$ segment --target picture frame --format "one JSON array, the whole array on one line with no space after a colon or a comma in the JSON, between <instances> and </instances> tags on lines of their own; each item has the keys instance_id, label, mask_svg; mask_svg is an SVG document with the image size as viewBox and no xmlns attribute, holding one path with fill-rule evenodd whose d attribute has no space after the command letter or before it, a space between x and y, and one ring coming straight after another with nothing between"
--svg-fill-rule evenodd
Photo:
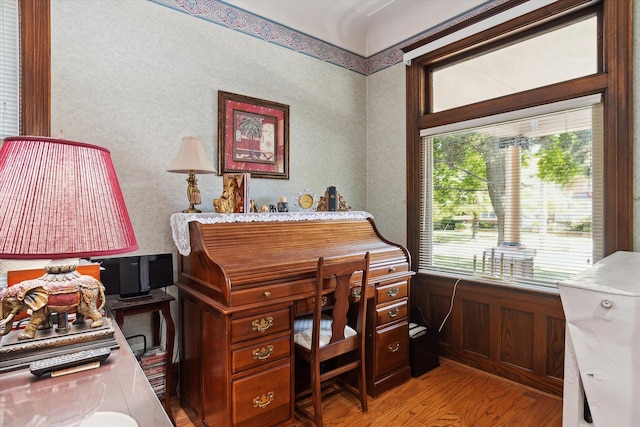
<instances>
[{"instance_id":1,"label":"picture frame","mask_svg":"<svg viewBox=\"0 0 640 427\"><path fill-rule=\"evenodd\" d=\"M218 144L219 176L228 173L250 173L252 178L264 178L289 179L289 105L223 91L218 91Z\"/></svg>"}]
</instances>

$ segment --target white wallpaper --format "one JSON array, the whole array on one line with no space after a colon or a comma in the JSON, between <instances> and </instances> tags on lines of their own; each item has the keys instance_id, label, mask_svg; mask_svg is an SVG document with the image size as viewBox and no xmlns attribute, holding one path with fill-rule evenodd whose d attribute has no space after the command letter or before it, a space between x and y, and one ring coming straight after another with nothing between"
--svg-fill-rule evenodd
<instances>
[{"instance_id":1,"label":"white wallpaper","mask_svg":"<svg viewBox=\"0 0 640 427\"><path fill-rule=\"evenodd\" d=\"M268 43L145 0L105 0L98 2L75 2L53 0L51 6L52 27L52 136L62 130L65 138L93 143L110 149L140 247L139 253L175 251L169 228L169 216L187 207L186 175L165 172L166 168L177 152L182 136L192 135L201 137L210 160L217 166L217 91L222 90L290 105L290 179L252 179L251 196L259 205L274 203L283 195L291 202L300 190L308 188L322 195L327 186L334 185L355 210L366 210L366 144L367 126L365 76ZM221 194L221 177L214 174L197 176L203 203L197 207L204 211L213 211L212 200Z\"/></svg>"},{"instance_id":2,"label":"white wallpaper","mask_svg":"<svg viewBox=\"0 0 640 427\"><path fill-rule=\"evenodd\" d=\"M367 208L374 216L375 222L383 236L392 241L406 245L406 113L405 78L406 68L403 62L367 77L367 120L368 126L367 149Z\"/></svg>"}]
</instances>

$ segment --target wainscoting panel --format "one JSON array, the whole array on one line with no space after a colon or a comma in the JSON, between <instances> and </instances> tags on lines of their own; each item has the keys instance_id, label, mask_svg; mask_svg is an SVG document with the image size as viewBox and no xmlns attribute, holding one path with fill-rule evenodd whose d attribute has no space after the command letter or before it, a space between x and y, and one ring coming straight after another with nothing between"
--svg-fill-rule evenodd
<instances>
[{"instance_id":1,"label":"wainscoting panel","mask_svg":"<svg viewBox=\"0 0 640 427\"><path fill-rule=\"evenodd\" d=\"M461 332L462 338L462 346L465 350L487 357L490 355L490 338L489 329L490 321L490 305L485 303L481 303L474 301L465 299L461 301L463 317L462 315L462 328Z\"/></svg>"},{"instance_id":2,"label":"wainscoting panel","mask_svg":"<svg viewBox=\"0 0 640 427\"><path fill-rule=\"evenodd\" d=\"M561 397L563 384L564 340L565 320L558 292L544 292L464 279L458 282L452 308L451 301L455 279L444 276L419 274L413 280L412 304L420 308L431 326L437 328L442 327L439 338L441 356L463 363Z\"/></svg>"},{"instance_id":3,"label":"wainscoting panel","mask_svg":"<svg viewBox=\"0 0 640 427\"><path fill-rule=\"evenodd\" d=\"M546 370L547 374L551 377L558 378L563 378L565 335L565 320L563 315L562 319L547 317L548 321L546 325L548 334L547 339L548 342L546 358L547 363ZM563 354L562 358L557 357L558 354Z\"/></svg>"},{"instance_id":4,"label":"wainscoting panel","mask_svg":"<svg viewBox=\"0 0 640 427\"><path fill-rule=\"evenodd\" d=\"M500 323L501 331L500 361L522 367L533 371L533 338L534 334L533 321L533 313L501 307L501 319Z\"/></svg>"}]
</instances>

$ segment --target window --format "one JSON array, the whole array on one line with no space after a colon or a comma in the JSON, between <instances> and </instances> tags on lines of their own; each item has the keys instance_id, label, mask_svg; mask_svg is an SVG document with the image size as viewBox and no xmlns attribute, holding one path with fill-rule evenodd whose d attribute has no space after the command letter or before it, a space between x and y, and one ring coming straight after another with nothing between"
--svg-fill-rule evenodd
<instances>
[{"instance_id":1,"label":"window","mask_svg":"<svg viewBox=\"0 0 640 427\"><path fill-rule=\"evenodd\" d=\"M480 54L441 66L435 66L431 74L433 90L432 95L432 111L436 112L519 92L576 78L597 72L597 16L591 15L565 25L561 25L548 31L518 40Z\"/></svg>"},{"instance_id":2,"label":"window","mask_svg":"<svg viewBox=\"0 0 640 427\"><path fill-rule=\"evenodd\" d=\"M0 0L0 140L9 135L17 135L19 132L19 107L20 103L19 94L19 32L18 9L18 0Z\"/></svg>"},{"instance_id":3,"label":"window","mask_svg":"<svg viewBox=\"0 0 640 427\"><path fill-rule=\"evenodd\" d=\"M631 21L626 18L631 1L602 0L588 7L571 0L559 0L540 9L447 45L429 50L423 47L407 69L408 246L418 273L463 275L506 282L515 285L554 287L557 281L572 275L612 252L632 249L631 119L627 112L631 107Z\"/></svg>"},{"instance_id":4,"label":"window","mask_svg":"<svg viewBox=\"0 0 640 427\"><path fill-rule=\"evenodd\" d=\"M544 107L560 111L534 115L521 112L525 117L449 132L430 135L427 129L422 136L423 170L423 208L419 270L467 274L510 282L550 286L581 271L602 256L601 240L594 239L594 229L601 232L601 187L594 191L594 184L602 182L602 107L597 96L579 100L587 106L568 109L561 103Z\"/></svg>"}]
</instances>

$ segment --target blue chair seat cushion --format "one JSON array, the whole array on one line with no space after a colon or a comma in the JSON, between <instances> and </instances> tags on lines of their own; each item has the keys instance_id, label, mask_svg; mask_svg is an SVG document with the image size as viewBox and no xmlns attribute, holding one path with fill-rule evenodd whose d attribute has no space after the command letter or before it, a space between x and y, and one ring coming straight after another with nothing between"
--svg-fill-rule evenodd
<instances>
[{"instance_id":1,"label":"blue chair seat cushion","mask_svg":"<svg viewBox=\"0 0 640 427\"><path fill-rule=\"evenodd\" d=\"M313 316L305 316L294 320L294 342L299 345L307 349L311 349L313 322ZM320 321L320 329L319 346L322 347L330 343L332 335L332 324L333 320L331 316L323 314ZM357 332L352 328L346 325L344 335L347 338L357 335Z\"/></svg>"}]
</instances>

